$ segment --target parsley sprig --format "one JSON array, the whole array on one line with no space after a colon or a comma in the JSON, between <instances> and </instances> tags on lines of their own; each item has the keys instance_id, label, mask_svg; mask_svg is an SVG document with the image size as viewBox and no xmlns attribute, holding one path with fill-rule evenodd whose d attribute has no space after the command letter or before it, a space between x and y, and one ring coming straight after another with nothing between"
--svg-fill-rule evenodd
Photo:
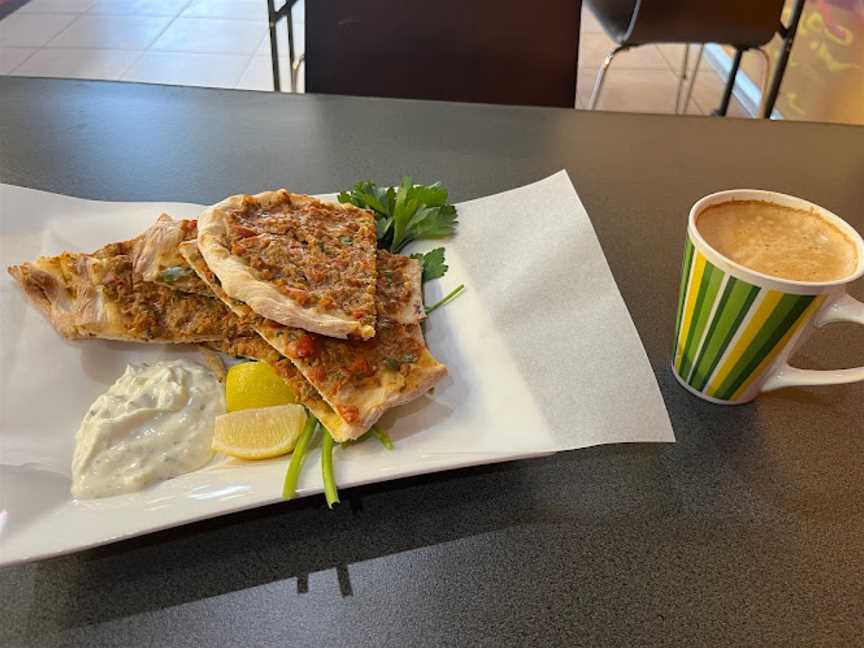
<instances>
[{"instance_id":1,"label":"parsley sprig","mask_svg":"<svg viewBox=\"0 0 864 648\"><path fill-rule=\"evenodd\" d=\"M422 283L444 276L449 268L445 261L445 251L442 246L441 248L436 248L424 254L419 253L411 254L410 258L420 261L422 268Z\"/></svg>"},{"instance_id":2,"label":"parsley sprig","mask_svg":"<svg viewBox=\"0 0 864 648\"><path fill-rule=\"evenodd\" d=\"M398 187L383 188L370 181L356 183L350 191L343 191L338 196L339 201L372 210L376 218L378 247L397 254L411 241L443 238L454 234L457 221L456 209L448 200L448 191L437 182L431 185L415 185L411 177L405 176Z\"/></svg>"}]
</instances>

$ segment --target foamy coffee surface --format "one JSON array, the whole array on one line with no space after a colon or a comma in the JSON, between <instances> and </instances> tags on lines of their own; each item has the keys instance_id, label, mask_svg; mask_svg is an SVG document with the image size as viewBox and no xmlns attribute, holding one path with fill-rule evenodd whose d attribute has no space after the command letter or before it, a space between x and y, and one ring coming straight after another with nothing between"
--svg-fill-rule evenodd
<instances>
[{"instance_id":1,"label":"foamy coffee surface","mask_svg":"<svg viewBox=\"0 0 864 648\"><path fill-rule=\"evenodd\" d=\"M743 200L723 203L707 207L697 216L696 226L708 245L729 259L758 272L790 280L817 282L841 279L853 273L858 263L856 246L848 236L833 224L814 212L787 207L764 201L747 201Z\"/></svg>"}]
</instances>

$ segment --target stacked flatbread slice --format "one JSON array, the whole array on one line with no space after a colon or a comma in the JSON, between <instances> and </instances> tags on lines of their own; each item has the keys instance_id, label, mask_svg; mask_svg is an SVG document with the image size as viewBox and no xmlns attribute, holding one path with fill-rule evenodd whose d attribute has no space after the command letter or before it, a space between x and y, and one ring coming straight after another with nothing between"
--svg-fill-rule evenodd
<instances>
[{"instance_id":1,"label":"stacked flatbread slice","mask_svg":"<svg viewBox=\"0 0 864 648\"><path fill-rule=\"evenodd\" d=\"M200 218L196 246L187 241L179 246L183 257L218 298L283 356L287 357L330 409L309 405L338 442L361 436L386 410L422 395L446 374L446 368L436 361L425 346L420 323L425 315L422 302L421 271L418 261L377 250L373 214L349 205L338 205L283 191L247 196L234 196L206 210Z\"/></svg>"},{"instance_id":2,"label":"stacked flatbread slice","mask_svg":"<svg viewBox=\"0 0 864 648\"><path fill-rule=\"evenodd\" d=\"M61 334L70 339L93 337L148 342L200 342L228 354L268 361L338 442L360 437L389 409L422 395L447 373L426 348L420 324L424 316L419 262L376 249L374 217L367 211L283 191L247 196L234 196L206 210L198 221L176 221L163 214L146 232L132 240L108 245L91 255L67 253L8 268L25 292Z\"/></svg>"},{"instance_id":3,"label":"stacked flatbread slice","mask_svg":"<svg viewBox=\"0 0 864 648\"><path fill-rule=\"evenodd\" d=\"M281 191L232 196L204 211L199 219L197 241L200 252L228 295L245 303L260 316L287 326L293 326L324 335L342 338L352 337L367 339L375 335L376 239L374 215L351 205L325 203L312 197Z\"/></svg>"},{"instance_id":4,"label":"stacked flatbread slice","mask_svg":"<svg viewBox=\"0 0 864 648\"><path fill-rule=\"evenodd\" d=\"M159 255L153 253L154 239L159 239L167 224L182 239L184 226L189 236L189 225L180 225L163 214L155 225L142 235L131 240L107 245L91 254L67 252L55 257L41 257L33 262L10 267L9 272L33 303L45 316L60 334L68 339L97 338L141 342L198 343L248 335L251 331L226 309L187 266L189 280L184 284L190 291L179 291L163 282L157 283L151 279L172 275L144 276L156 272ZM196 232L192 223L191 236Z\"/></svg>"}]
</instances>

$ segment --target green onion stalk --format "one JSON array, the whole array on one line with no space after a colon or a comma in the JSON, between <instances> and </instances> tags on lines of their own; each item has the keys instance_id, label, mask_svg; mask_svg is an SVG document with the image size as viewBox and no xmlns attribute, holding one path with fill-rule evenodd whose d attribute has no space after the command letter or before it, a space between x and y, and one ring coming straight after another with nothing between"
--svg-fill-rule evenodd
<instances>
[{"instance_id":1,"label":"green onion stalk","mask_svg":"<svg viewBox=\"0 0 864 648\"><path fill-rule=\"evenodd\" d=\"M319 423L315 417L309 414L300 437L294 449L285 477L283 487L283 500L292 500L296 492L296 488L299 477L306 454Z\"/></svg>"}]
</instances>

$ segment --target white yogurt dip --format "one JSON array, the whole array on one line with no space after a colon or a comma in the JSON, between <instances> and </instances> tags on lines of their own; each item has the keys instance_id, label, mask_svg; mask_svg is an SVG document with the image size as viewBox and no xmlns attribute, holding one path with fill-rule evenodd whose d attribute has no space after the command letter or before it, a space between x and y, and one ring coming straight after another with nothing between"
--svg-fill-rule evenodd
<instances>
[{"instance_id":1,"label":"white yogurt dip","mask_svg":"<svg viewBox=\"0 0 864 648\"><path fill-rule=\"evenodd\" d=\"M198 364L184 360L173 360L149 364L129 365L124 373L88 410L77 433L72 468L72 495L82 498L102 497L139 490L148 484L190 472L204 465L211 459L215 417L225 412L224 389L211 372Z\"/></svg>"}]
</instances>

